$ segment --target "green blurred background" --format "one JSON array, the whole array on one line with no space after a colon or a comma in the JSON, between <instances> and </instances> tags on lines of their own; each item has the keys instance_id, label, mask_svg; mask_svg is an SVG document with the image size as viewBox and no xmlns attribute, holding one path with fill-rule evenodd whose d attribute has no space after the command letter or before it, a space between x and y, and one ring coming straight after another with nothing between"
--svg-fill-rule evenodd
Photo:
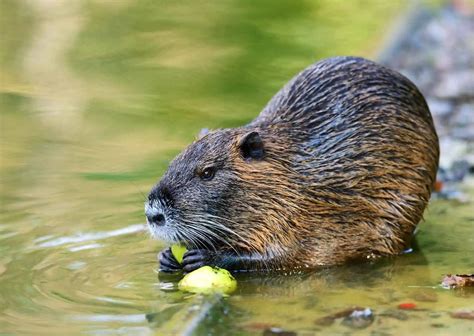
<instances>
[{"instance_id":1,"label":"green blurred background","mask_svg":"<svg viewBox=\"0 0 474 336\"><path fill-rule=\"evenodd\" d=\"M149 189L159 178L172 158L196 137L201 128L216 128L242 125L255 117L273 94L296 73L321 58L336 55L357 55L375 59L398 20L412 4L408 1L356 0L297 1L267 0L190 1L72 0L0 0L0 334L35 334L116 333L147 334L151 332L145 314L163 311L178 304L188 308L189 298L161 291L155 272L155 254L162 246L142 233L144 227L143 202ZM262 287L241 281L242 292L229 301L241 311L253 307L244 315L251 320L273 319L296 327L312 324L313 314L299 322L293 317L307 315L309 303L317 311L348 304L354 300L374 306L381 303L364 294L370 289L398 291L400 283L411 283L415 277L425 277L430 268L414 255L406 258L408 266L388 285L383 282L367 287L361 274L376 278L370 269L353 278L349 271L348 279L362 281L353 287L343 283L335 291L314 279L290 279L283 287L278 283ZM438 207L439 217L431 223L445 239L441 247L433 234L424 237L425 244L435 250L453 254L432 255L438 274L456 263L467 266L466 250L456 250L460 233L442 224L450 216L445 207ZM463 216L469 211L461 206L456 213ZM168 335L178 323L159 333ZM446 297L444 307L457 304ZM266 294L275 302L269 306Z\"/></svg>"}]
</instances>

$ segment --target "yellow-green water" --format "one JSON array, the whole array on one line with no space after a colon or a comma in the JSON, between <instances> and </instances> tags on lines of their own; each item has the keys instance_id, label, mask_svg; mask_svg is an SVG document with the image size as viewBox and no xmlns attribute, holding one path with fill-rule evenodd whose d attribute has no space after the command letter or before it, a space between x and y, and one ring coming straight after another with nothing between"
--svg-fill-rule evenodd
<instances>
[{"instance_id":1,"label":"yellow-green water","mask_svg":"<svg viewBox=\"0 0 474 336\"><path fill-rule=\"evenodd\" d=\"M188 295L169 288L168 280L159 282L156 272L156 252L164 246L150 239L144 229L143 202L147 192L165 170L169 161L203 128L230 127L243 124L255 117L270 97L294 74L319 58L346 53L373 58L397 16L407 7L404 1L149 1L101 0L90 1L2 0L0 4L0 156L0 334L77 334L168 334L185 332L212 301L215 305L195 334L234 335L260 335L265 327L272 325L310 335L316 333L390 335L412 334L449 335L474 335L474 321L451 319L449 312L459 309L474 309L474 293L445 290L437 286L444 273L465 273L474 271L474 226L473 203L461 204L451 201L433 201L418 234L419 251L375 264L347 266L304 275L239 277L239 291L224 300ZM407 321L379 315L368 329L356 332L337 322L331 326L319 326L314 322L324 315L355 305L372 308L378 315L406 301L418 303L419 310L407 312Z\"/></svg>"}]
</instances>

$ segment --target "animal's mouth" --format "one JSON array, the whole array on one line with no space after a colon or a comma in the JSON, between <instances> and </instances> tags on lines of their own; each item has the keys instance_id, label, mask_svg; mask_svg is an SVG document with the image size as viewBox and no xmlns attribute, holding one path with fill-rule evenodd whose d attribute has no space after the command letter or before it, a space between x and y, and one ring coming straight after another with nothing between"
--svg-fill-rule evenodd
<instances>
[{"instance_id":1,"label":"animal's mouth","mask_svg":"<svg viewBox=\"0 0 474 336\"><path fill-rule=\"evenodd\" d=\"M178 225L173 221L167 221L165 224L161 225L147 219L147 223L148 229L153 239L159 240L165 242L169 244L180 244L184 245L189 248L202 248L204 244L200 243L196 243L196 237L190 236L184 230L180 230Z\"/></svg>"},{"instance_id":2,"label":"animal's mouth","mask_svg":"<svg viewBox=\"0 0 474 336\"><path fill-rule=\"evenodd\" d=\"M180 244L185 246L189 249L195 249L216 250L220 248L222 244L218 240L203 236L199 233L190 232L184 228L179 229L177 225L172 225L176 223L168 223L163 226L158 226L152 223L147 224L152 237L155 239L163 241L170 244Z\"/></svg>"},{"instance_id":3,"label":"animal's mouth","mask_svg":"<svg viewBox=\"0 0 474 336\"><path fill-rule=\"evenodd\" d=\"M238 236L234 231L221 224L224 219L209 215L207 217L200 214L188 214L188 216L181 218L173 211L160 202L156 200L145 203L145 211L149 232L153 238L159 240L172 244L181 243L189 248L198 249L217 250L228 244L229 248L234 248L228 240L228 235Z\"/></svg>"},{"instance_id":4,"label":"animal's mouth","mask_svg":"<svg viewBox=\"0 0 474 336\"><path fill-rule=\"evenodd\" d=\"M148 228L150 233L153 238L159 240L164 241L171 244L180 243L179 235L173 229L168 226L170 225L156 225L158 224L148 222Z\"/></svg>"}]
</instances>

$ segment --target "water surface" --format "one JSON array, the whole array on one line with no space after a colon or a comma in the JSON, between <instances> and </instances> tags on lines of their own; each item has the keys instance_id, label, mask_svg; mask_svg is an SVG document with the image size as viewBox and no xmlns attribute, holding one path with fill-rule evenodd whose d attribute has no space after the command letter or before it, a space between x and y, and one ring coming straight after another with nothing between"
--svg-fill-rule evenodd
<instances>
[{"instance_id":1,"label":"water surface","mask_svg":"<svg viewBox=\"0 0 474 336\"><path fill-rule=\"evenodd\" d=\"M452 319L448 313L458 309L474 309L473 292L443 290L437 286L443 274L474 271L473 202L433 201L418 234L419 250L393 260L322 270L313 274L240 276L238 292L227 298L193 296L176 291L172 279L158 279L156 272L156 252L165 246L150 239L144 229L143 202L150 187L158 180L170 160L204 128L231 127L249 122L281 86L298 71L320 58L344 53L374 58L393 21L405 8L402 2L328 1L140 1L21 1L5 0L0 2L1 40L0 48L1 172L0 201L0 334L156 334L169 335L174 333L260 335L265 328L275 326L309 335L322 331L339 334L354 332L339 321L328 327L314 323L323 316L354 305L372 308L379 317L363 332L375 335L422 334L474 334L473 321ZM420 309L396 315L398 303L415 302ZM472 183L464 187L473 196ZM208 312L209 319L201 320L202 312Z\"/></svg>"}]
</instances>

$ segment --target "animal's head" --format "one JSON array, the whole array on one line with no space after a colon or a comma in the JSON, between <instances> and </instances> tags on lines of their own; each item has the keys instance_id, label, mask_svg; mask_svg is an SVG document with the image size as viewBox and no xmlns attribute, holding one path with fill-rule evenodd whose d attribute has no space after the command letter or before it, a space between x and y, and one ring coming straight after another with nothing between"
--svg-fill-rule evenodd
<instances>
[{"instance_id":1,"label":"animal's head","mask_svg":"<svg viewBox=\"0 0 474 336\"><path fill-rule=\"evenodd\" d=\"M154 237L173 243L180 242L195 248L226 248L244 251L263 253L275 231L275 227L264 223L287 223L286 207L294 188L289 181L289 168L285 166L285 162L281 144L264 131L246 128L237 128L217 131L206 134L187 148L174 159L159 183L152 188L145 206L145 211L150 231Z\"/></svg>"}]
</instances>

